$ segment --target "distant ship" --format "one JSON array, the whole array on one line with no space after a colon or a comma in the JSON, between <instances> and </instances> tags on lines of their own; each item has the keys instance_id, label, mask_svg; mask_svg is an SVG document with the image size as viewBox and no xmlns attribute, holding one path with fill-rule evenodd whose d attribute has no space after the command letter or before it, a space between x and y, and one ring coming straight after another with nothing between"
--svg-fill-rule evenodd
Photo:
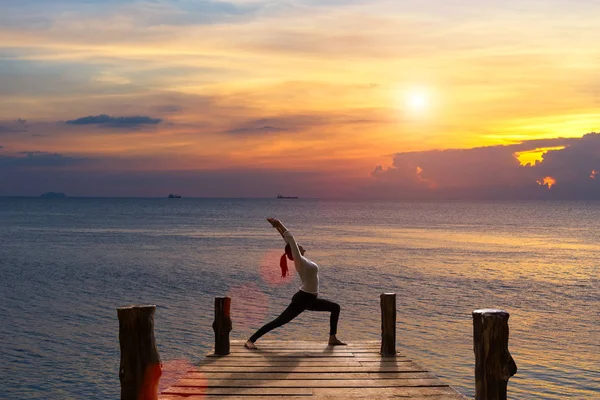
<instances>
[{"instance_id":1,"label":"distant ship","mask_svg":"<svg viewBox=\"0 0 600 400\"><path fill-rule=\"evenodd\" d=\"M176 194L171 194L173 193L169 194L168 198L181 198L181 196Z\"/></svg>"},{"instance_id":2,"label":"distant ship","mask_svg":"<svg viewBox=\"0 0 600 400\"><path fill-rule=\"evenodd\" d=\"M277 196L278 199L298 199L298 197L296 196L286 196L279 194Z\"/></svg>"}]
</instances>

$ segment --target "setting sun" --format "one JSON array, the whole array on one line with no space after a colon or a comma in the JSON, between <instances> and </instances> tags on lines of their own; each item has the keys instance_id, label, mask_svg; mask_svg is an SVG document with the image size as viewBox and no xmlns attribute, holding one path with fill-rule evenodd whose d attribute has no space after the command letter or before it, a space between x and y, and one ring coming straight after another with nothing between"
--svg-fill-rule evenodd
<instances>
[{"instance_id":1,"label":"setting sun","mask_svg":"<svg viewBox=\"0 0 600 400\"><path fill-rule=\"evenodd\" d=\"M406 97L406 106L411 112L420 113L425 111L429 108L430 102L429 94L423 90L414 90L416 91L409 92Z\"/></svg>"},{"instance_id":2,"label":"setting sun","mask_svg":"<svg viewBox=\"0 0 600 400\"><path fill-rule=\"evenodd\" d=\"M432 107L432 94L430 89L423 87L402 87L394 89L394 97L395 107L401 111L404 116L420 116L430 112Z\"/></svg>"}]
</instances>

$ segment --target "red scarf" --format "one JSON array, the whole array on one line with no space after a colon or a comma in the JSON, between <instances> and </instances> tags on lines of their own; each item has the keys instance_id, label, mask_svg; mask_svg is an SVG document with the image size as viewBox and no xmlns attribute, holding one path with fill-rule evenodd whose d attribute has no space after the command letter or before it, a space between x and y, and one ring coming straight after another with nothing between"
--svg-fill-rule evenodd
<instances>
[{"instance_id":1,"label":"red scarf","mask_svg":"<svg viewBox=\"0 0 600 400\"><path fill-rule=\"evenodd\" d=\"M287 256L285 253L281 256L280 261L280 266L282 273L282 277L286 277L288 275Z\"/></svg>"}]
</instances>

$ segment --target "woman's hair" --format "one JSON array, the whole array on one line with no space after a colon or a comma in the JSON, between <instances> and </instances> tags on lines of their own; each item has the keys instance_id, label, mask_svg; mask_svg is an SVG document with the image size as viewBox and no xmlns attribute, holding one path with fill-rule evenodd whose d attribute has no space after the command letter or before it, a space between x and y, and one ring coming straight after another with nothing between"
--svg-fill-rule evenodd
<instances>
[{"instance_id":1,"label":"woman's hair","mask_svg":"<svg viewBox=\"0 0 600 400\"><path fill-rule=\"evenodd\" d=\"M288 243L285 248L285 253L281 256L280 261L280 267L282 271L282 277L283 277L287 276L288 272L287 259L288 258L293 261L293 256L291 251L291 247Z\"/></svg>"},{"instance_id":2,"label":"woman's hair","mask_svg":"<svg viewBox=\"0 0 600 400\"><path fill-rule=\"evenodd\" d=\"M286 244L285 249L285 253L290 260L294 260L293 255L292 253L290 244Z\"/></svg>"}]
</instances>

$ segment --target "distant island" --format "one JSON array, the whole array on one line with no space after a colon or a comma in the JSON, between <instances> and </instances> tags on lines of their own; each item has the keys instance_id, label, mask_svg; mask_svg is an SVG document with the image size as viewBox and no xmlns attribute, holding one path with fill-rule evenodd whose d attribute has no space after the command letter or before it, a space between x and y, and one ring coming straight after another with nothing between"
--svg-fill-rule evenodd
<instances>
[{"instance_id":1,"label":"distant island","mask_svg":"<svg viewBox=\"0 0 600 400\"><path fill-rule=\"evenodd\" d=\"M46 198L63 198L67 197L64 193L58 192L48 192L40 195L39 197Z\"/></svg>"},{"instance_id":2,"label":"distant island","mask_svg":"<svg viewBox=\"0 0 600 400\"><path fill-rule=\"evenodd\" d=\"M286 196L279 194L277 196L278 199L298 199L298 196Z\"/></svg>"},{"instance_id":3,"label":"distant island","mask_svg":"<svg viewBox=\"0 0 600 400\"><path fill-rule=\"evenodd\" d=\"M169 194L168 198L180 198L183 196L175 194L170 193L172 194Z\"/></svg>"}]
</instances>

